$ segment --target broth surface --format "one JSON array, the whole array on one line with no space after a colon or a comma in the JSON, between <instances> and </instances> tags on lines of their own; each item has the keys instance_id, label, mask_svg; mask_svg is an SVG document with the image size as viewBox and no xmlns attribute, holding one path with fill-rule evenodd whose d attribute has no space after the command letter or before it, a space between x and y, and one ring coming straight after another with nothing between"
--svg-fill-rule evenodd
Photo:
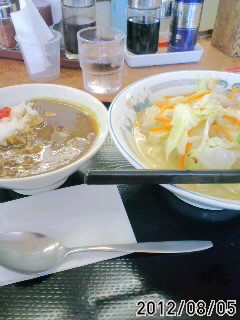
<instances>
[{"instance_id":1,"label":"broth surface","mask_svg":"<svg viewBox=\"0 0 240 320\"><path fill-rule=\"evenodd\" d=\"M66 101L39 98L31 101L34 105L33 109L37 111L45 122L34 128L31 136L27 136L27 144L13 144L6 147L0 146L1 157L0 162L0 177L4 178L23 177L41 174L58 169L70 164L84 156L94 143L98 132L97 122L93 115L88 110L83 107L75 105ZM21 131L17 136L21 137Z\"/></svg>"}]
</instances>

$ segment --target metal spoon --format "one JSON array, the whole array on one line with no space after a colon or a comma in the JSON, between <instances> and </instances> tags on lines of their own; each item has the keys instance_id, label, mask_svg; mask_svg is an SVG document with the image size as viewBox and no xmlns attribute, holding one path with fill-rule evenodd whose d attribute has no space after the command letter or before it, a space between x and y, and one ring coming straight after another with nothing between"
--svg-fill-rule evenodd
<instances>
[{"instance_id":1,"label":"metal spoon","mask_svg":"<svg viewBox=\"0 0 240 320\"><path fill-rule=\"evenodd\" d=\"M26 232L11 232L0 234L0 265L15 272L26 274L39 274L45 272L59 264L67 256L74 253L83 252L95 252L99 251L112 252L125 252L130 253L134 252L151 253L179 253L199 251L207 249L213 246L212 242L208 241L176 241L154 242L127 244L120 244L82 247L76 248L66 248L59 242L46 235L38 233Z\"/></svg>"}]
</instances>

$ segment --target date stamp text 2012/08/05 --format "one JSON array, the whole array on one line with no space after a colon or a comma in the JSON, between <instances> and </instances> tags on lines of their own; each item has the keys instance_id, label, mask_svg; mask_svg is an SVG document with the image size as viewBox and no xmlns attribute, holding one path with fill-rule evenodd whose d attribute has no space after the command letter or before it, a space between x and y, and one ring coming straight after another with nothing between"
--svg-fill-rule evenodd
<instances>
[{"instance_id":1,"label":"date stamp text 2012/08/05","mask_svg":"<svg viewBox=\"0 0 240 320\"><path fill-rule=\"evenodd\" d=\"M154 316L158 315L160 317L180 317L184 315L193 316L206 317L210 317L215 314L221 317L226 316L233 317L237 312L236 300L211 300L208 304L203 300L194 301L192 300L182 300L177 303L173 300L165 300L163 299L156 302L152 300L145 301L141 300L136 303L137 310L136 312L136 316L139 317Z\"/></svg>"}]
</instances>

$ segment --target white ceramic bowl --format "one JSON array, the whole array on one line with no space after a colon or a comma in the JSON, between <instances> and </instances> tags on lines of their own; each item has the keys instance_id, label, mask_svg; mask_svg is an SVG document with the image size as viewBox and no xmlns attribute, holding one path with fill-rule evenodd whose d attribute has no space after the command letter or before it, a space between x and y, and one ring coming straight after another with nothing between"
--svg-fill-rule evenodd
<instances>
[{"instance_id":1,"label":"white ceramic bowl","mask_svg":"<svg viewBox=\"0 0 240 320\"><path fill-rule=\"evenodd\" d=\"M222 80L220 84L229 89L234 85L240 87L240 75L226 72L204 71L182 71L178 72L164 73L141 80L129 86L119 93L112 103L109 113L109 127L111 135L116 145L122 154L134 167L139 169L147 167L136 146L132 132L133 126L138 113L150 106L154 102L168 95L180 95L185 93L189 93L195 90L195 79L199 76L204 76L213 75L218 79ZM240 210L240 201L227 201L220 199L212 198L201 194L188 191L174 185L162 185L167 189L186 202L200 208L216 210L225 209Z\"/></svg>"},{"instance_id":2,"label":"white ceramic bowl","mask_svg":"<svg viewBox=\"0 0 240 320\"><path fill-rule=\"evenodd\" d=\"M29 177L5 179L0 179L0 187L10 189L22 194L30 195L55 189L64 183L69 176L76 171L88 160L95 155L104 142L108 134L107 111L104 105L97 99L89 94L74 88L64 86L49 84L25 84L27 85L22 85L0 88L0 106L13 106L32 98L45 97L62 99L85 106L95 114L99 127L99 134L94 144L88 152L80 159L62 168L51 172Z\"/></svg>"}]
</instances>

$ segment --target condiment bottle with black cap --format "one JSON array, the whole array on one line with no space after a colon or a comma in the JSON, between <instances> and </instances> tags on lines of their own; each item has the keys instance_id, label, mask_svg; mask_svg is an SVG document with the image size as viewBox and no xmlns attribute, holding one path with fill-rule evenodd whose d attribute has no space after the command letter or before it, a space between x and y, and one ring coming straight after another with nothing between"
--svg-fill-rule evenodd
<instances>
[{"instance_id":1,"label":"condiment bottle with black cap","mask_svg":"<svg viewBox=\"0 0 240 320\"><path fill-rule=\"evenodd\" d=\"M11 3L13 7L13 11L15 12L19 10L20 10L20 4L19 0L10 0L10 4Z\"/></svg>"},{"instance_id":2,"label":"condiment bottle with black cap","mask_svg":"<svg viewBox=\"0 0 240 320\"><path fill-rule=\"evenodd\" d=\"M83 28L92 27L96 25L95 0L62 0L63 23L65 44L65 54L67 58L72 59L78 59L78 49L77 32Z\"/></svg>"},{"instance_id":3,"label":"condiment bottle with black cap","mask_svg":"<svg viewBox=\"0 0 240 320\"><path fill-rule=\"evenodd\" d=\"M128 0L128 8L127 31L127 48L129 52L139 55L142 54L150 54L157 53L158 49L158 45L160 22L160 10L161 0Z\"/></svg>"},{"instance_id":4,"label":"condiment bottle with black cap","mask_svg":"<svg viewBox=\"0 0 240 320\"><path fill-rule=\"evenodd\" d=\"M16 44L15 37L15 31L10 14L14 11L13 6L10 2L11 1L4 0L0 0L0 48L2 49L6 49L15 48Z\"/></svg>"}]
</instances>

